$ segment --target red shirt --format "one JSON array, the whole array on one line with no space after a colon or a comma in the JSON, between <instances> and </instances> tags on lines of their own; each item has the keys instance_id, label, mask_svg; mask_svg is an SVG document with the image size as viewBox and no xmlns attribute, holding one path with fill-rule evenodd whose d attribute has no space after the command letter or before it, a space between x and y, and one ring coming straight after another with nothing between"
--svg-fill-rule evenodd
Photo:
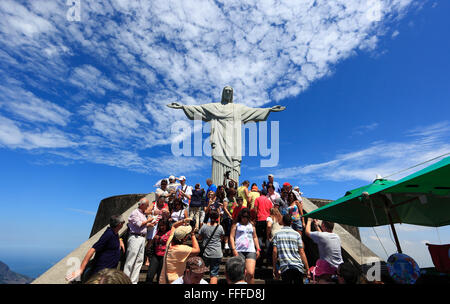
<instances>
[{"instance_id":1,"label":"red shirt","mask_svg":"<svg viewBox=\"0 0 450 304\"><path fill-rule=\"evenodd\" d=\"M237 206L233 209L232 217L234 221L237 219L238 215L242 209L246 208L242 206L241 207Z\"/></svg>"},{"instance_id":2,"label":"red shirt","mask_svg":"<svg viewBox=\"0 0 450 304\"><path fill-rule=\"evenodd\" d=\"M157 235L160 236L158 240L156 241L155 246L155 254L158 256L164 256L166 248L166 244L170 236L171 231L170 230L164 233L158 232Z\"/></svg>"},{"instance_id":3,"label":"red shirt","mask_svg":"<svg viewBox=\"0 0 450 304\"><path fill-rule=\"evenodd\" d=\"M262 195L255 200L255 210L257 207L257 221L266 221L266 220L270 215L270 210L273 206L271 200L266 197L267 196Z\"/></svg>"}]
</instances>

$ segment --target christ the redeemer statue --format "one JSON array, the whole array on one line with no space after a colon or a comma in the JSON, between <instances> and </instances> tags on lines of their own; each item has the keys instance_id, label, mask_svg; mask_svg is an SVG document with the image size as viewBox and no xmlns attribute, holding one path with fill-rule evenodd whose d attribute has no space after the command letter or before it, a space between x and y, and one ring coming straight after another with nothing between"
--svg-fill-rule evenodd
<instances>
[{"instance_id":1,"label":"christ the redeemer statue","mask_svg":"<svg viewBox=\"0 0 450 304\"><path fill-rule=\"evenodd\" d=\"M211 121L211 133L210 140L211 144L212 166L212 181L217 185L222 184L225 172L230 171L230 177L239 183L240 169L240 165L242 160L241 133L241 125L250 122L265 121L270 112L277 112L282 111L286 108L278 105L271 108L253 108L240 104L233 103L233 90L229 85L223 89L221 102L211 103L200 105L182 105L178 103L171 103L166 106L176 109L182 109L188 118L192 120Z\"/></svg>"}]
</instances>

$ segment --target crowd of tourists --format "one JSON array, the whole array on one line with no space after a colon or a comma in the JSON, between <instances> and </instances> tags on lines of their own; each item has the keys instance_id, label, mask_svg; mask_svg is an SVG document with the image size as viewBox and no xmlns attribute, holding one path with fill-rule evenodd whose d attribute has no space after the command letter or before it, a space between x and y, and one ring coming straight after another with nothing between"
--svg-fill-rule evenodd
<instances>
[{"instance_id":1,"label":"crowd of tourists","mask_svg":"<svg viewBox=\"0 0 450 304\"><path fill-rule=\"evenodd\" d=\"M143 264L148 266L146 284L209 284L217 284L219 280L219 269L224 256L228 257L225 269L226 281L230 284L253 284L255 280L255 270L273 268L273 280L294 284L347 284L356 283L358 272L352 264L343 262L339 235L333 233L334 224L330 222L304 219L302 192L288 183L279 184L271 173L261 187L246 180L240 185L225 173L222 185L215 185L211 179L207 179L205 188L198 183L193 186L189 186L185 177L162 179L156 184L155 200L151 202L146 198L139 200L137 209L132 212L128 218L126 235L120 238L118 233L126 222L119 216L111 217L110 226L88 252L81 264L80 269L68 275L67 280L83 277L89 282L104 282L108 276L114 276L122 253L126 256L123 266L123 275L116 275L134 284L138 283ZM305 237L317 244L319 256L314 265L309 265L305 250Z\"/></svg>"}]
</instances>

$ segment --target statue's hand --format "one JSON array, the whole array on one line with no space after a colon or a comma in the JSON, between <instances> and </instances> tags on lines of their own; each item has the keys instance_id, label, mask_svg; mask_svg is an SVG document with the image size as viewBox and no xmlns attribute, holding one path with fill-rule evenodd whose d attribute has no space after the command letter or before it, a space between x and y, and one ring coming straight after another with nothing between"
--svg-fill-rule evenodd
<instances>
[{"instance_id":1,"label":"statue's hand","mask_svg":"<svg viewBox=\"0 0 450 304\"><path fill-rule=\"evenodd\" d=\"M277 112L282 111L286 109L286 107L278 105L271 108L272 113L273 112Z\"/></svg>"},{"instance_id":2,"label":"statue's hand","mask_svg":"<svg viewBox=\"0 0 450 304\"><path fill-rule=\"evenodd\" d=\"M166 105L168 106L168 107L176 109L182 109L183 107L180 103L174 102Z\"/></svg>"}]
</instances>

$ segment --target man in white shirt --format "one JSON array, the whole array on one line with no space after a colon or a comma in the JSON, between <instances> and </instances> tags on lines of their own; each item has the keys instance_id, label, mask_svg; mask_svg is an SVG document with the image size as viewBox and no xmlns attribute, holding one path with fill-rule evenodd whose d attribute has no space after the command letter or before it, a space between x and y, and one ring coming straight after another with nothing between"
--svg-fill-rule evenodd
<instances>
[{"instance_id":1,"label":"man in white shirt","mask_svg":"<svg viewBox=\"0 0 450 304\"><path fill-rule=\"evenodd\" d=\"M336 271L338 267L343 262L341 250L341 242L339 236L333 232L334 227L334 223L325 221L323 221L319 228L317 224L317 220L314 220L314 225L316 226L317 231L311 232L311 224L314 219L308 218L308 222L306 226L305 233L310 238L318 245L319 255L321 260L326 260Z\"/></svg>"},{"instance_id":2,"label":"man in white shirt","mask_svg":"<svg viewBox=\"0 0 450 304\"><path fill-rule=\"evenodd\" d=\"M192 192L192 188L193 187L186 185L186 178L183 176L182 175L179 179L180 183L176 190L176 196L181 199L185 207L187 207L191 198Z\"/></svg>"},{"instance_id":3,"label":"man in white shirt","mask_svg":"<svg viewBox=\"0 0 450 304\"><path fill-rule=\"evenodd\" d=\"M189 258L186 262L186 268L184 274L174 281L173 280L172 284L208 284L208 282L203 279L204 273L208 271L208 269L205 265L203 258L196 256Z\"/></svg>"}]
</instances>

